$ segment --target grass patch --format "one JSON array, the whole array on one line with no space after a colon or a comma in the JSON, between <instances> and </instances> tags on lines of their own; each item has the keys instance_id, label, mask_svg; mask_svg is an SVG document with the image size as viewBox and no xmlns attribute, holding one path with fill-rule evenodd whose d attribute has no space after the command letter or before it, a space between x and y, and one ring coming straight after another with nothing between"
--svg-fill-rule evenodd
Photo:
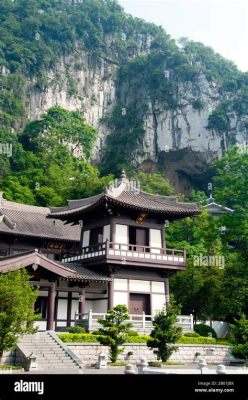
<instances>
[{"instance_id":1,"label":"grass patch","mask_svg":"<svg viewBox=\"0 0 248 400\"><path fill-rule=\"evenodd\" d=\"M202 336L196 337L181 336L179 340L176 343L180 345L181 344L210 344L212 345L217 344L215 338L203 337Z\"/></svg>"},{"instance_id":2,"label":"grass patch","mask_svg":"<svg viewBox=\"0 0 248 400\"><path fill-rule=\"evenodd\" d=\"M225 345L230 346L235 344L235 342L234 338L219 338L218 340L217 338L217 343L215 344L221 345Z\"/></svg>"},{"instance_id":3,"label":"grass patch","mask_svg":"<svg viewBox=\"0 0 248 400\"><path fill-rule=\"evenodd\" d=\"M138 335L136 336L127 336L125 343L146 343L150 338L150 336L144 335Z\"/></svg>"},{"instance_id":4,"label":"grass patch","mask_svg":"<svg viewBox=\"0 0 248 400\"><path fill-rule=\"evenodd\" d=\"M151 361L153 362L148 362L148 365L151 367L158 367L179 365L183 365L183 363L181 362L177 362L169 361L165 362L155 361Z\"/></svg>"},{"instance_id":5,"label":"grass patch","mask_svg":"<svg viewBox=\"0 0 248 400\"><path fill-rule=\"evenodd\" d=\"M67 333L63 334L58 334L58 336L63 342L67 342L86 343L98 343L96 335L90 334L84 333L86 334L74 333Z\"/></svg>"},{"instance_id":6,"label":"grass patch","mask_svg":"<svg viewBox=\"0 0 248 400\"><path fill-rule=\"evenodd\" d=\"M118 367L122 366L126 366L128 364L125 362L117 362L113 363L108 363L108 366L113 367L111 366L116 367L114 366Z\"/></svg>"},{"instance_id":7,"label":"grass patch","mask_svg":"<svg viewBox=\"0 0 248 400\"><path fill-rule=\"evenodd\" d=\"M16 365L2 364L4 365L0 365L0 369L3 370L9 370L7 369L14 370L20 370L24 367Z\"/></svg>"},{"instance_id":8,"label":"grass patch","mask_svg":"<svg viewBox=\"0 0 248 400\"><path fill-rule=\"evenodd\" d=\"M70 343L74 342L81 343L99 343L97 339L100 335L98 335L90 333L62 333L57 336L64 342ZM145 335L139 335L135 336L127 336L125 344L126 343L146 343L147 341L150 337Z\"/></svg>"}]
</instances>

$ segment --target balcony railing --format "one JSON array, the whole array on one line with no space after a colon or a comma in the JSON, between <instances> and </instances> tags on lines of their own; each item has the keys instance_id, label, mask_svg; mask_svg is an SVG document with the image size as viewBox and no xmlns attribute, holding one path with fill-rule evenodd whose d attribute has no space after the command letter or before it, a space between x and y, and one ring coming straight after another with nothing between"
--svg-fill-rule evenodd
<instances>
[{"instance_id":1,"label":"balcony railing","mask_svg":"<svg viewBox=\"0 0 248 400\"><path fill-rule=\"evenodd\" d=\"M102 318L104 319L106 315L105 313L94 313L90 309L88 313L80 314L77 311L75 314L75 324L84 327L87 331L91 332L95 330L100 328L102 326L98 323L98 319ZM148 315L143 312L142 314L129 314L129 321L132 325L132 329L139 331L145 331L149 334L153 328L153 315ZM183 332L193 332L193 315L178 315L177 318L176 325L182 327Z\"/></svg>"},{"instance_id":2,"label":"balcony railing","mask_svg":"<svg viewBox=\"0 0 248 400\"><path fill-rule=\"evenodd\" d=\"M117 261L122 264L128 264L128 262L148 263L165 264L172 264L184 266L186 263L186 250L180 250L137 245L116 243L107 241L100 244L87 246L82 248L69 251L70 252L63 253L62 258L63 263L77 262L83 260L85 262L89 262L98 259L98 260L103 259L111 260L115 263Z\"/></svg>"}]
</instances>

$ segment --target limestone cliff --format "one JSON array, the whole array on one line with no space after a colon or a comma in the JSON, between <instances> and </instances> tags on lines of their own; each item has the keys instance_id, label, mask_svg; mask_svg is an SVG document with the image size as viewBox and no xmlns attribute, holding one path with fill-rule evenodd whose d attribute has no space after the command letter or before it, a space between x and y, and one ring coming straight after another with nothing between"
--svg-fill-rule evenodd
<instances>
[{"instance_id":1,"label":"limestone cliff","mask_svg":"<svg viewBox=\"0 0 248 400\"><path fill-rule=\"evenodd\" d=\"M209 116L223 99L218 82L208 80L201 70L194 82L188 82L176 81L176 94L178 106L175 110L170 109L161 101L155 101L150 98L148 92L142 95L146 98L147 108L143 116L144 137L134 150L133 162L136 166L148 171L157 169L158 164L163 168L178 190L188 191L192 186L200 187L204 178L208 176L210 166L213 160L224 155L226 149L232 147L235 142L243 143L247 138L247 130L244 124L244 119L235 113L231 115L229 132L233 134L229 137L228 132L220 133L213 129L207 129ZM98 57L81 50L61 59L54 69L45 72L45 82L41 88L39 77L26 81L25 102L29 120L36 119L53 105L59 105L69 110L79 110L85 117L87 121L98 129L98 137L95 147L94 156L95 162L100 162L104 145L110 130L102 120L105 114L110 112L118 99L127 110L132 101L134 94L125 80L118 86L117 78L119 67L118 59L109 56L103 57ZM141 35L137 38L139 45L138 51L130 56L130 60L142 54L149 53L150 37L145 35ZM196 109L195 100L201 98L201 108ZM174 79L172 70L167 72L167 80Z\"/></svg>"}]
</instances>

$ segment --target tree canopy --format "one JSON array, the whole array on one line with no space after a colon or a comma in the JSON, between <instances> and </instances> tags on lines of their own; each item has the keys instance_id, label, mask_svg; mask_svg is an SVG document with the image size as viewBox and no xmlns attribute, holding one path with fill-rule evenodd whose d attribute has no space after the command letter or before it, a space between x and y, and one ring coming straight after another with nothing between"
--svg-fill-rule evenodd
<instances>
[{"instance_id":1,"label":"tree canopy","mask_svg":"<svg viewBox=\"0 0 248 400\"><path fill-rule=\"evenodd\" d=\"M33 306L37 296L37 291L33 289L29 283L29 276L25 269L22 269L4 274L0 274L0 363L4 351L10 350L15 347L18 339L21 335L34 332L32 322L38 317L35 313Z\"/></svg>"},{"instance_id":2,"label":"tree canopy","mask_svg":"<svg viewBox=\"0 0 248 400\"><path fill-rule=\"evenodd\" d=\"M60 107L54 106L37 121L30 122L20 134L13 137L13 156L8 159L3 157L5 161L0 187L4 192L6 199L31 204L45 206L57 206L65 204L68 199L87 197L99 193L112 177L101 178L98 169L90 164L89 160L96 135L95 129L88 125L78 112L70 112Z\"/></svg>"},{"instance_id":3,"label":"tree canopy","mask_svg":"<svg viewBox=\"0 0 248 400\"><path fill-rule=\"evenodd\" d=\"M248 251L248 206L247 202L248 184L248 154L233 149L226 156L215 163L215 175L213 179L214 187L214 197L216 202L233 209L233 213L224 215L218 218L214 218L205 211L198 218L188 218L170 225L166 230L167 240L167 247L186 248L188 253L188 266L186 270L174 276L171 280L171 285L176 301L182 304L183 312L188 313L195 311L199 319L219 318L231 321L243 314L248 315L248 277L247 273ZM204 257L216 257L205 259L220 261L214 263L204 262ZM220 230L225 225L225 231Z\"/></svg>"}]
</instances>

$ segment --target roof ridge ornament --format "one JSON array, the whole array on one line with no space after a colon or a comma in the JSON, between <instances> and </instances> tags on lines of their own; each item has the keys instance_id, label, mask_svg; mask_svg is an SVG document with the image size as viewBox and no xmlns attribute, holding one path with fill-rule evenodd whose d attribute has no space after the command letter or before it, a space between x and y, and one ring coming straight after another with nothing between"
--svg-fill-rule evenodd
<instances>
[{"instance_id":1,"label":"roof ridge ornament","mask_svg":"<svg viewBox=\"0 0 248 400\"><path fill-rule=\"evenodd\" d=\"M127 179L126 173L124 169L122 169L120 177L121 180L126 179Z\"/></svg>"},{"instance_id":2,"label":"roof ridge ornament","mask_svg":"<svg viewBox=\"0 0 248 400\"><path fill-rule=\"evenodd\" d=\"M11 229L15 229L17 225L15 224L17 223L12 222L10 218L4 214L3 210L0 207L0 223L3 222Z\"/></svg>"},{"instance_id":3,"label":"roof ridge ornament","mask_svg":"<svg viewBox=\"0 0 248 400\"><path fill-rule=\"evenodd\" d=\"M212 192L210 192L210 195L208 201L209 204L214 203L215 203L214 198Z\"/></svg>"},{"instance_id":4,"label":"roof ridge ornament","mask_svg":"<svg viewBox=\"0 0 248 400\"><path fill-rule=\"evenodd\" d=\"M16 229L17 225L16 223L11 221L11 220L8 216L4 215L3 221L9 228L13 230Z\"/></svg>"},{"instance_id":5,"label":"roof ridge ornament","mask_svg":"<svg viewBox=\"0 0 248 400\"><path fill-rule=\"evenodd\" d=\"M104 193L106 193L104 194L113 198L120 196L120 194L130 186L130 183L126 176L126 173L124 169L122 169L121 174L119 179L116 178L114 181L109 182L108 186L106 187Z\"/></svg>"}]
</instances>

